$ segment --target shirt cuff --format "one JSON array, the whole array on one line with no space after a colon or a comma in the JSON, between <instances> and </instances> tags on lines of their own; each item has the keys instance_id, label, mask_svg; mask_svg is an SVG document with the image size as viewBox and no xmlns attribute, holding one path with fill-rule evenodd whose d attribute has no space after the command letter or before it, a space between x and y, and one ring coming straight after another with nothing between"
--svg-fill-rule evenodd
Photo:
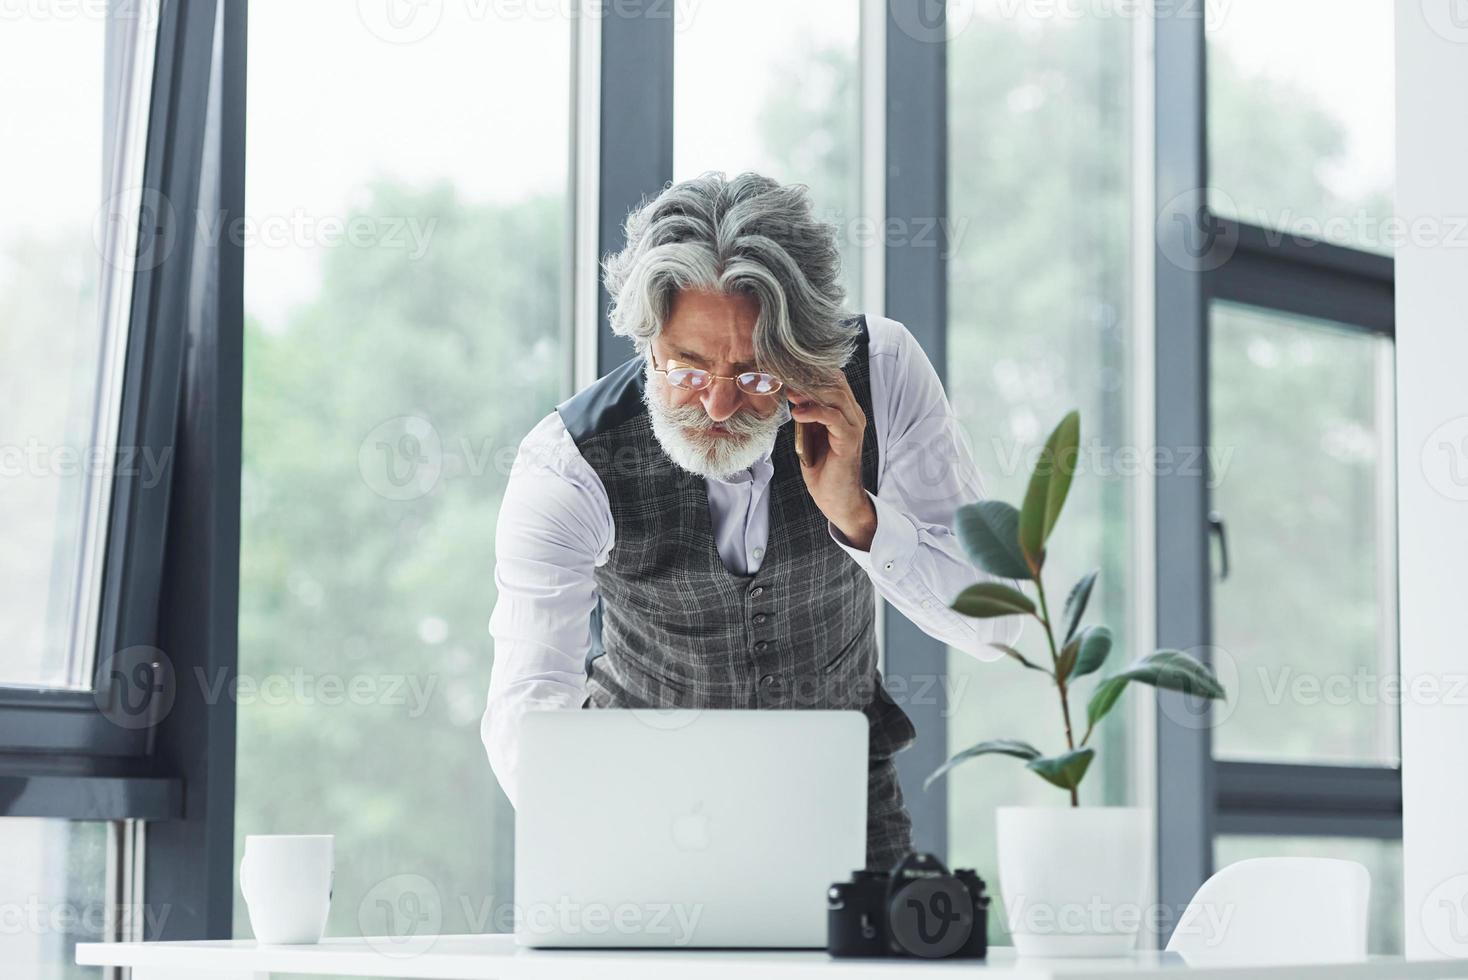
<instances>
[{"instance_id":1,"label":"shirt cuff","mask_svg":"<svg viewBox=\"0 0 1468 980\"><path fill-rule=\"evenodd\" d=\"M847 537L828 520L828 531L833 541L839 546L869 574L878 575L895 581L906 575L911 565L918 546L918 529L910 517L869 491L865 491L872 502L877 516L877 524L869 552L854 547Z\"/></svg>"}]
</instances>

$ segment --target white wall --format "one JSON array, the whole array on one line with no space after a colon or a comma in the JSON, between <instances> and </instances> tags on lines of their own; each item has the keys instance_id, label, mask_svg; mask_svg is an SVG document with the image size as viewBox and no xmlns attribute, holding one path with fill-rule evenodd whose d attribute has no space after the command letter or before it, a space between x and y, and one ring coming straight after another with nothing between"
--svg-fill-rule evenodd
<instances>
[{"instance_id":1,"label":"white wall","mask_svg":"<svg viewBox=\"0 0 1468 980\"><path fill-rule=\"evenodd\" d=\"M1402 709L1406 949L1409 955L1468 955L1468 684L1468 476L1468 101L1468 4L1461 0L1398 0L1396 10L1396 215L1406 223L1406 241L1396 249L1396 289L1401 651L1404 696Z\"/></svg>"}]
</instances>

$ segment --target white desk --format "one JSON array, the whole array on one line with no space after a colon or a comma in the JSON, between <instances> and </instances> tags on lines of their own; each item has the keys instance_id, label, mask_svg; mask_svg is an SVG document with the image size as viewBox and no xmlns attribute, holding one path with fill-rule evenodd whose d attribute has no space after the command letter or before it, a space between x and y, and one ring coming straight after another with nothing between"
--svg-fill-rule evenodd
<instances>
[{"instance_id":1,"label":"white desk","mask_svg":"<svg viewBox=\"0 0 1468 980\"><path fill-rule=\"evenodd\" d=\"M1113 980L1161 975L1190 980L1458 980L1468 977L1468 960L1406 960L1396 957L1373 957L1357 962L1325 964L1187 963L1172 953L1140 953L1127 958L1082 960L1038 960L1017 958L1009 947L992 949L986 962L955 960L944 961L832 959L822 951L578 950L532 950L518 948L509 935L450 935L412 939L410 948L401 937L329 938L314 946L261 947L251 940L144 943L83 943L76 946L77 964L132 966L134 980L265 980L273 972L450 980L603 980L693 980L697 978L781 980L912 977L918 969L948 976L978 971L1001 980Z\"/></svg>"}]
</instances>

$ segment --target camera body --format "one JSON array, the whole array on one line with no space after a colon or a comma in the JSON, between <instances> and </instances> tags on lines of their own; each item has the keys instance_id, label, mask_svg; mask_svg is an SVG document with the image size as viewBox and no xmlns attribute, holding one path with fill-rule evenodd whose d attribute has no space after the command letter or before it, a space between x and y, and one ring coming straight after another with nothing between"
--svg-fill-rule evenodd
<instances>
[{"instance_id":1,"label":"camera body","mask_svg":"<svg viewBox=\"0 0 1468 980\"><path fill-rule=\"evenodd\" d=\"M957 869L951 873L933 854L913 852L902 858L890 872L856 871L849 882L833 884L828 891L828 953L834 957L863 957L984 958L987 953L987 913L989 901L983 880L971 869Z\"/></svg>"}]
</instances>

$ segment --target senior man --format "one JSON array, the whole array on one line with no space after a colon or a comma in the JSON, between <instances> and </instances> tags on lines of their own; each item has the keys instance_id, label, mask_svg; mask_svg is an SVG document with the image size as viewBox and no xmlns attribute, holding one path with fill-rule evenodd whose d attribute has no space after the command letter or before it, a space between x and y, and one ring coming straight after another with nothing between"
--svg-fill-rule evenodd
<instances>
[{"instance_id":1,"label":"senior man","mask_svg":"<svg viewBox=\"0 0 1468 980\"><path fill-rule=\"evenodd\" d=\"M626 219L624 248L603 262L613 331L634 341L636 355L547 414L522 441L498 517L495 573L498 599L489 623L496 650L481 733L492 766L508 798L515 800L518 722L528 710L592 707L787 708L860 709L870 719L867 867L884 870L911 847L911 823L892 757L915 738L911 721L887 693L878 674L874 590L931 636L985 660L999 655L988 644L1013 639L1017 622L969 619L948 608L961 589L983 578L966 559L951 529L956 506L982 497L981 484L932 365L902 323L846 313L835 229L814 219L806 189L747 172L730 179L714 171L668 187Z\"/></svg>"}]
</instances>

